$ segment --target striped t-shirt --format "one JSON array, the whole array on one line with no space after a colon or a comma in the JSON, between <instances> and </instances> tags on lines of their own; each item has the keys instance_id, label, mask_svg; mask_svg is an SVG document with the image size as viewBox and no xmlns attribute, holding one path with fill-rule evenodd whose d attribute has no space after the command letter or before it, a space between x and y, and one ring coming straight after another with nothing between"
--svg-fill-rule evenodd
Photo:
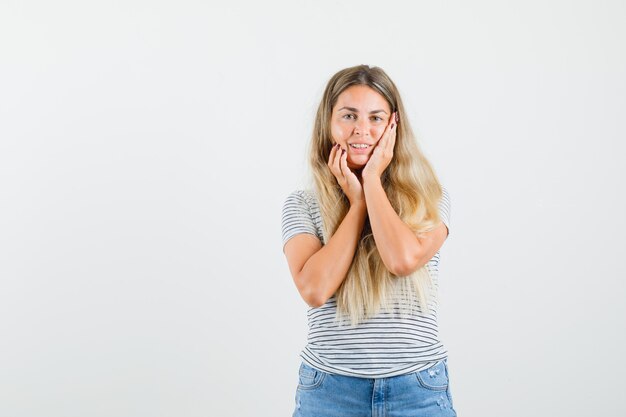
<instances>
[{"instance_id":1,"label":"striped t-shirt","mask_svg":"<svg viewBox=\"0 0 626 417\"><path fill-rule=\"evenodd\" d=\"M336 310L336 299L334 294L323 306L308 308L308 337L307 344L300 353L301 359L311 367L334 374L367 378L385 378L415 372L428 368L447 357L447 352L438 336L437 316L437 298L433 297L429 303L431 313L427 314L413 308L410 313L399 314L402 298L397 298L391 304L396 314L383 311L355 326L341 325L334 321ZM283 247L290 238L301 233L307 233L318 237L323 245L322 220L315 195L311 190L296 190L286 198L282 211L282 233ZM449 230L450 218L450 199L447 189L443 186L443 196L439 203L440 217ZM440 255L438 251L427 264L434 284L434 296L438 289L438 267Z\"/></svg>"}]
</instances>

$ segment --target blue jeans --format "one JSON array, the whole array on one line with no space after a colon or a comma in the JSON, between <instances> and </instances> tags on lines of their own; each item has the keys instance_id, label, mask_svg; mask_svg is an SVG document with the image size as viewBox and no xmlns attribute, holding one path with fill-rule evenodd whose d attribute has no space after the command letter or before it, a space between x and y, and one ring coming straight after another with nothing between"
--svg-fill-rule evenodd
<instances>
[{"instance_id":1,"label":"blue jeans","mask_svg":"<svg viewBox=\"0 0 626 417\"><path fill-rule=\"evenodd\" d=\"M299 380L295 398L296 406L292 417L435 417L439 416L456 417L456 412L453 407L448 374L447 358L427 369L417 372L386 378L364 378L339 375L324 372L311 367L302 361L299 371Z\"/></svg>"}]
</instances>

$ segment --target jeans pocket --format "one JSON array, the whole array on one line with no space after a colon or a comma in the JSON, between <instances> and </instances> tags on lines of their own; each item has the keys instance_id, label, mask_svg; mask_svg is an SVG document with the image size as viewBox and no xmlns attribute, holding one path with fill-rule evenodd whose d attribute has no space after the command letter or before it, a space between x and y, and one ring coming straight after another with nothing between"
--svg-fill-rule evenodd
<instances>
[{"instance_id":1,"label":"jeans pocket","mask_svg":"<svg viewBox=\"0 0 626 417\"><path fill-rule=\"evenodd\" d=\"M424 388L435 391L447 391L449 383L447 371L445 362L442 360L429 368L415 373L418 383Z\"/></svg>"},{"instance_id":2,"label":"jeans pocket","mask_svg":"<svg viewBox=\"0 0 626 417\"><path fill-rule=\"evenodd\" d=\"M299 374L298 389L311 390L319 387L322 383L327 373L316 369L302 362L299 369Z\"/></svg>"}]
</instances>

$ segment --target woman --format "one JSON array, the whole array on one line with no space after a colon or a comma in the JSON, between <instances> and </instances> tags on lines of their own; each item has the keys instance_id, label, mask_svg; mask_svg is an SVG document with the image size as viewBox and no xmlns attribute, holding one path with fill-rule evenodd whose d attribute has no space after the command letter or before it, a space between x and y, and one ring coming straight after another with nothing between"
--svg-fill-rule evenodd
<instances>
[{"instance_id":1,"label":"woman","mask_svg":"<svg viewBox=\"0 0 626 417\"><path fill-rule=\"evenodd\" d=\"M397 87L381 68L362 65L341 70L329 80L317 112L310 150L311 183L308 189L295 190L286 198L282 213L283 249L294 281L301 296L308 305L309 342L302 351L294 417L357 416L455 416L448 377L447 352L438 338L436 319L439 251L449 232L450 200L446 189L441 186L432 167L419 148L411 129Z\"/></svg>"}]
</instances>

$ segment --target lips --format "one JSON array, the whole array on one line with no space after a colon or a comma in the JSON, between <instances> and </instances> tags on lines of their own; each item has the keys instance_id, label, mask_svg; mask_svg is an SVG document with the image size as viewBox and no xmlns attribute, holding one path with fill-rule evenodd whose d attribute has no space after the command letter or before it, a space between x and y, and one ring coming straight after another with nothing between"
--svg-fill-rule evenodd
<instances>
[{"instance_id":1,"label":"lips","mask_svg":"<svg viewBox=\"0 0 626 417\"><path fill-rule=\"evenodd\" d=\"M355 148L351 146L348 146L349 150L351 154L368 154L372 146L370 145L364 148Z\"/></svg>"}]
</instances>

